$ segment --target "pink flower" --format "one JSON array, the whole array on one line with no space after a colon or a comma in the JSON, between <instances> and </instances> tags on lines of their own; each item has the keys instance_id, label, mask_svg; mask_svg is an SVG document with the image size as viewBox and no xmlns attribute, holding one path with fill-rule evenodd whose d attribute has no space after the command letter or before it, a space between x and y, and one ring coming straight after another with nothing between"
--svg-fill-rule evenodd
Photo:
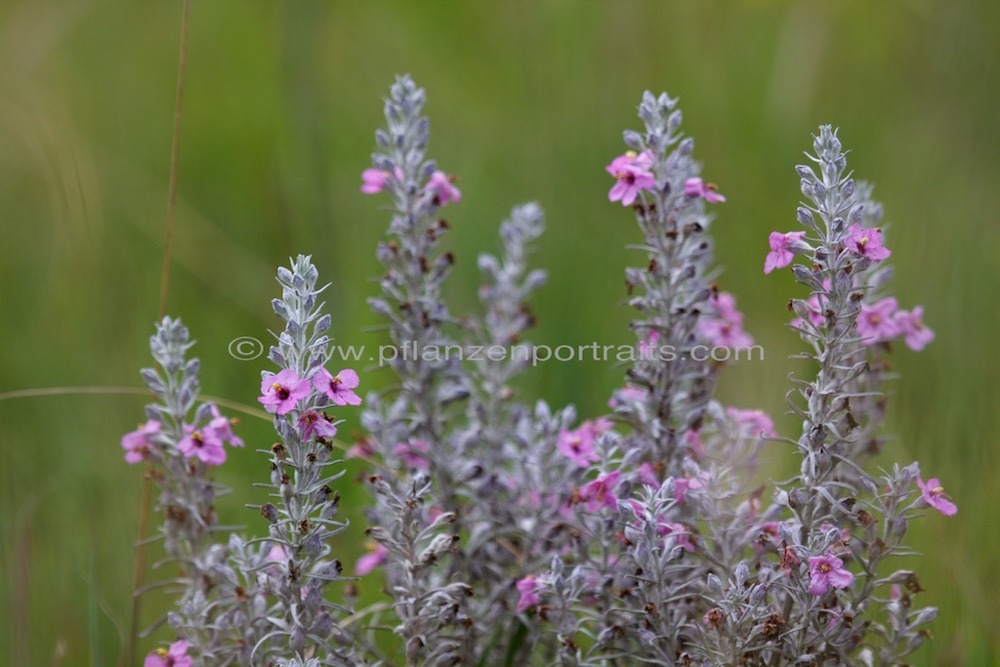
<instances>
[{"instance_id":1,"label":"pink flower","mask_svg":"<svg viewBox=\"0 0 1000 667\"><path fill-rule=\"evenodd\" d=\"M838 589L844 589L852 583L854 575L843 567L843 561L831 553L809 558L810 581L809 592L814 595L819 596L825 595L830 588Z\"/></svg>"},{"instance_id":2,"label":"pink flower","mask_svg":"<svg viewBox=\"0 0 1000 667\"><path fill-rule=\"evenodd\" d=\"M161 426L160 422L153 420L148 420L145 424L140 426L137 430L125 434L121 439L121 445L125 452L124 458L127 463L136 463L145 459L153 445L151 438L155 434L159 433Z\"/></svg>"},{"instance_id":3,"label":"pink flower","mask_svg":"<svg viewBox=\"0 0 1000 667\"><path fill-rule=\"evenodd\" d=\"M690 552L694 551L694 545L692 541L690 532L686 526L679 523L667 521L660 518L657 523L657 530L660 535L672 537L677 545L681 546L685 552Z\"/></svg>"},{"instance_id":4,"label":"pink flower","mask_svg":"<svg viewBox=\"0 0 1000 667\"><path fill-rule=\"evenodd\" d=\"M704 488L704 484L702 479L693 477L674 478L674 497L677 502L684 502L689 491L695 491Z\"/></svg>"},{"instance_id":5,"label":"pink flower","mask_svg":"<svg viewBox=\"0 0 1000 667\"><path fill-rule=\"evenodd\" d=\"M556 442L557 450L572 461L576 466L584 468L597 461L599 457L596 453L595 442L597 435L595 430L586 426L589 422L572 431L561 429Z\"/></svg>"},{"instance_id":6,"label":"pink flower","mask_svg":"<svg viewBox=\"0 0 1000 667\"><path fill-rule=\"evenodd\" d=\"M298 421L299 427L303 430L303 434L306 439L310 438L314 434L319 438L331 438L336 435L337 429L330 419L326 414L311 409L303 412Z\"/></svg>"},{"instance_id":7,"label":"pink flower","mask_svg":"<svg viewBox=\"0 0 1000 667\"><path fill-rule=\"evenodd\" d=\"M361 438L345 452L345 458L356 458L369 459L373 457L376 453L373 441L369 438Z\"/></svg>"},{"instance_id":8,"label":"pink flower","mask_svg":"<svg viewBox=\"0 0 1000 667\"><path fill-rule=\"evenodd\" d=\"M284 562L288 559L288 554L287 550L283 545L274 543L265 558L265 562L273 563Z\"/></svg>"},{"instance_id":9,"label":"pink flower","mask_svg":"<svg viewBox=\"0 0 1000 667\"><path fill-rule=\"evenodd\" d=\"M225 461L226 453L223 446L223 442L212 429L197 430L193 425L184 425L185 436L177 443L177 449L187 458L196 457L208 465L219 465Z\"/></svg>"},{"instance_id":10,"label":"pink flower","mask_svg":"<svg viewBox=\"0 0 1000 667\"><path fill-rule=\"evenodd\" d=\"M324 368L320 368L313 377L313 384L316 390L324 394L336 405L344 406L349 405L361 405L361 399L353 390L359 386L359 377L353 369L343 369L334 377Z\"/></svg>"},{"instance_id":11,"label":"pink flower","mask_svg":"<svg viewBox=\"0 0 1000 667\"><path fill-rule=\"evenodd\" d=\"M858 224L853 224L849 230L849 235L845 240L845 245L851 252L875 262L879 262L889 257L892 253L882 245L882 234L879 228L864 229Z\"/></svg>"},{"instance_id":12,"label":"pink flower","mask_svg":"<svg viewBox=\"0 0 1000 667\"><path fill-rule=\"evenodd\" d=\"M300 378L292 369L284 369L276 374L267 374L262 378L261 387L262 396L257 399L268 412L284 415L294 409L299 401L309 395L309 381Z\"/></svg>"},{"instance_id":13,"label":"pink flower","mask_svg":"<svg viewBox=\"0 0 1000 667\"><path fill-rule=\"evenodd\" d=\"M711 297L710 302L715 311L716 315L720 318L738 323L742 323L743 315L736 307L736 301L734 296L728 292L717 292Z\"/></svg>"},{"instance_id":14,"label":"pink flower","mask_svg":"<svg viewBox=\"0 0 1000 667\"><path fill-rule=\"evenodd\" d=\"M369 552L358 559L355 565L355 574L359 576L363 576L382 565L387 561L389 552L386 547L380 544L376 544Z\"/></svg>"},{"instance_id":15,"label":"pink flower","mask_svg":"<svg viewBox=\"0 0 1000 667\"><path fill-rule=\"evenodd\" d=\"M687 179L684 186L686 196L692 197L703 197L709 203L725 202L726 198L717 191L717 186L711 183L705 184L701 178L695 177Z\"/></svg>"},{"instance_id":16,"label":"pink flower","mask_svg":"<svg viewBox=\"0 0 1000 667\"><path fill-rule=\"evenodd\" d=\"M644 485L655 488L659 488L661 484L659 480L654 466L649 463L642 463L639 467L637 475L639 482Z\"/></svg>"},{"instance_id":17,"label":"pink flower","mask_svg":"<svg viewBox=\"0 0 1000 667\"><path fill-rule=\"evenodd\" d=\"M193 658L187 655L188 643L184 640L179 640L170 645L169 649L164 648L160 648L147 655L143 663L143 667L191 667Z\"/></svg>"},{"instance_id":18,"label":"pink flower","mask_svg":"<svg viewBox=\"0 0 1000 667\"><path fill-rule=\"evenodd\" d=\"M838 533L838 541L831 546L834 553L839 554L848 553L851 536L850 530L846 528L841 528ZM827 522L821 524L820 529L822 532L827 533L837 527Z\"/></svg>"},{"instance_id":19,"label":"pink flower","mask_svg":"<svg viewBox=\"0 0 1000 667\"><path fill-rule=\"evenodd\" d=\"M895 319L906 344L909 348L915 351L920 351L935 338L934 331L924 325L922 320L923 312L923 306L915 306L911 312L900 310L896 312Z\"/></svg>"},{"instance_id":20,"label":"pink flower","mask_svg":"<svg viewBox=\"0 0 1000 667\"><path fill-rule=\"evenodd\" d=\"M451 202L458 202L461 198L461 193L453 184L453 179L441 171L434 171L425 187L425 190L434 194L440 206L443 206Z\"/></svg>"},{"instance_id":21,"label":"pink flower","mask_svg":"<svg viewBox=\"0 0 1000 667\"><path fill-rule=\"evenodd\" d=\"M858 316L856 326L859 335L865 338L864 345L870 345L896 337L899 333L899 325L896 318L897 300L891 297L883 299L871 306L862 305L861 311Z\"/></svg>"},{"instance_id":22,"label":"pink flower","mask_svg":"<svg viewBox=\"0 0 1000 667\"><path fill-rule=\"evenodd\" d=\"M716 317L707 316L700 319L698 323L699 332L708 342L717 347L747 347L753 345L753 338L743 330L743 314L736 308L735 299L730 293L722 292L715 295L710 302Z\"/></svg>"},{"instance_id":23,"label":"pink flower","mask_svg":"<svg viewBox=\"0 0 1000 667\"><path fill-rule=\"evenodd\" d=\"M812 294L806 301L808 308L808 318L811 324L815 327L820 327L825 321L824 308L818 294ZM805 323L801 318L796 317L791 322L791 326L799 328L803 328Z\"/></svg>"},{"instance_id":24,"label":"pink flower","mask_svg":"<svg viewBox=\"0 0 1000 667\"><path fill-rule=\"evenodd\" d=\"M797 570L801 562L795 553L794 547L790 546L786 546L782 552L780 564L780 568L786 576L791 576L792 573Z\"/></svg>"},{"instance_id":25,"label":"pink flower","mask_svg":"<svg viewBox=\"0 0 1000 667\"><path fill-rule=\"evenodd\" d=\"M239 421L236 419L225 418L214 404L210 406L210 412L212 416L207 428L212 430L216 436L225 443L235 447L243 447L244 443L242 439L236 436L232 428Z\"/></svg>"},{"instance_id":26,"label":"pink flower","mask_svg":"<svg viewBox=\"0 0 1000 667\"><path fill-rule=\"evenodd\" d=\"M938 510L943 514L947 516L951 516L957 513L957 507L948 497L945 493L943 487L937 478L931 478L925 483L918 474L917 481L918 486L920 489L922 498L929 506Z\"/></svg>"},{"instance_id":27,"label":"pink flower","mask_svg":"<svg viewBox=\"0 0 1000 667\"><path fill-rule=\"evenodd\" d=\"M392 452L401 459L409 468L416 469L428 469L430 466L429 460L423 455L429 452L429 446L426 441L418 439L410 439L409 441L397 444Z\"/></svg>"},{"instance_id":28,"label":"pink flower","mask_svg":"<svg viewBox=\"0 0 1000 667\"><path fill-rule=\"evenodd\" d=\"M704 614L702 621L704 625L717 630L722 628L725 621L725 617L723 611L718 608L713 608Z\"/></svg>"},{"instance_id":29,"label":"pink flower","mask_svg":"<svg viewBox=\"0 0 1000 667\"><path fill-rule=\"evenodd\" d=\"M705 451L703 443L698 432L694 430L688 430L685 434L683 440L684 445L688 448L692 455L696 460L700 460L704 457Z\"/></svg>"},{"instance_id":30,"label":"pink flower","mask_svg":"<svg viewBox=\"0 0 1000 667\"><path fill-rule=\"evenodd\" d=\"M620 478L620 471L615 471L603 474L583 486L580 490L580 499L586 502L586 510L591 511L597 511L604 507L615 507L617 503L617 498L614 493Z\"/></svg>"},{"instance_id":31,"label":"pink flower","mask_svg":"<svg viewBox=\"0 0 1000 667\"><path fill-rule=\"evenodd\" d=\"M541 599L537 591L542 588L542 584L538 580L536 576L530 575L517 581L515 585L520 595L517 607L517 612L522 613L531 607L540 603Z\"/></svg>"},{"instance_id":32,"label":"pink flower","mask_svg":"<svg viewBox=\"0 0 1000 667\"><path fill-rule=\"evenodd\" d=\"M707 318L699 319L698 327L700 334L713 346L717 347L736 348L749 347L753 345L753 338L743 330L742 324L723 319Z\"/></svg>"},{"instance_id":33,"label":"pink flower","mask_svg":"<svg viewBox=\"0 0 1000 667\"><path fill-rule=\"evenodd\" d=\"M385 187L390 177L390 173L379 169L370 168L364 170L361 175L363 182L360 189L361 192L367 194L374 194L382 191Z\"/></svg>"},{"instance_id":34,"label":"pink flower","mask_svg":"<svg viewBox=\"0 0 1000 667\"><path fill-rule=\"evenodd\" d=\"M626 386L615 391L608 402L608 406L613 409L626 405L630 403L644 400L647 395L647 390L638 387Z\"/></svg>"},{"instance_id":35,"label":"pink flower","mask_svg":"<svg viewBox=\"0 0 1000 667\"><path fill-rule=\"evenodd\" d=\"M772 419L765 412L758 410L748 410L729 407L726 410L727 414L735 421L737 428L750 431L750 435L764 437L776 437Z\"/></svg>"},{"instance_id":36,"label":"pink flower","mask_svg":"<svg viewBox=\"0 0 1000 667\"><path fill-rule=\"evenodd\" d=\"M653 174L650 170L653 160L651 153L647 150L638 155L630 151L617 157L606 167L606 171L618 180L609 192L608 197L611 202L620 201L625 207L633 204L641 190L647 190L655 188L656 182Z\"/></svg>"},{"instance_id":37,"label":"pink flower","mask_svg":"<svg viewBox=\"0 0 1000 667\"><path fill-rule=\"evenodd\" d=\"M789 245L802 240L806 232L789 232L783 234L779 232L772 232L769 236L769 241L770 251L766 257L764 268L764 273L769 274L774 270L788 266L792 261L794 257L793 251L789 249Z\"/></svg>"}]
</instances>

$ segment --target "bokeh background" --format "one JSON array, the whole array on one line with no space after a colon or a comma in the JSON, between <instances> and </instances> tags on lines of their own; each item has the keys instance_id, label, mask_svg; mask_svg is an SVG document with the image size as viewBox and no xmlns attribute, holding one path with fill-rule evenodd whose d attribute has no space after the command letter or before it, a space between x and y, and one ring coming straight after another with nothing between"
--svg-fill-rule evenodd
<instances>
[{"instance_id":1,"label":"bokeh background","mask_svg":"<svg viewBox=\"0 0 1000 667\"><path fill-rule=\"evenodd\" d=\"M546 344L628 343L622 270L637 259L622 247L638 237L630 214L605 199L611 183L602 166L621 150L621 129L635 126L634 107L646 87L679 96L706 173L728 197L715 226L723 287L735 292L767 360L728 369L720 393L729 404L768 409L788 435L796 430L782 403L798 338L785 328L791 276L761 274L768 231L793 228L799 183L793 170L818 123L837 123L858 176L874 181L888 213L896 292L905 306L922 303L938 339L924 353L894 353L901 379L891 387L891 431L898 436L884 460L920 461L925 472L940 477L961 508L955 519L933 515L913 528L924 602L941 607L932 642L913 659L920 665L998 664L998 424L998 255L1000 3L916 0L816 2L698 2L523 0L503 2L265 2L193 0L169 312L183 317L198 339L205 392L253 406L261 363L233 360L226 347L237 336L267 337L275 266L292 253L311 252L328 280L339 342L379 344L364 300L373 293L374 247L388 221L380 203L357 192L386 88L396 73L410 72L429 92L433 157L459 177L464 201L448 210L458 265L449 287L456 313L475 309L476 254L496 247L496 224L516 202L534 198L547 209L549 227L536 258L552 275L534 303L540 320L533 340ZM157 310L181 2L6 0L0 6L0 393L44 387L136 387ZM140 471L123 463L117 440L140 420L143 398L112 393L0 399L0 663L15 665L114 665L127 632ZM527 377L522 391L598 414L623 373L611 363L546 364ZM223 518L262 530L253 512L243 508L250 481L266 479L266 463L253 447L271 444L269 423L245 417L240 431L252 446L233 453L218 476L241 492L219 503ZM359 527L338 546L349 561L361 550ZM143 621L151 622L167 603L153 594L145 601ZM346 480L344 506L363 502L363 491ZM786 450L767 452L774 468L789 467ZM374 372L364 382L372 388L386 379ZM358 427L350 412L344 434Z\"/></svg>"}]
</instances>

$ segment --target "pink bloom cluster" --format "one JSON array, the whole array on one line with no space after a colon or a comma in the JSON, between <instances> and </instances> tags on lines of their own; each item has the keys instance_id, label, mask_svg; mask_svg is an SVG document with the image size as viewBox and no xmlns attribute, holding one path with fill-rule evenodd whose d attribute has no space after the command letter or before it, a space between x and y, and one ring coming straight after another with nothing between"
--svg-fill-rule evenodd
<instances>
[{"instance_id":1,"label":"pink bloom cluster","mask_svg":"<svg viewBox=\"0 0 1000 667\"><path fill-rule=\"evenodd\" d=\"M690 197L703 197L707 203L718 203L725 202L726 198L722 194L717 191L717 186L712 183L704 183L701 178L694 177L686 180L684 187L686 195Z\"/></svg>"},{"instance_id":2,"label":"pink bloom cluster","mask_svg":"<svg viewBox=\"0 0 1000 667\"><path fill-rule=\"evenodd\" d=\"M210 405L211 418L205 427L198 428L194 425L186 423L183 427L184 435L177 443L177 448L185 458L195 457L209 465L221 465L226 459L225 443L235 447L241 447L245 444L233 431L232 427L236 421L222 416L216 406ZM129 463L136 463L147 458L154 443L152 439L161 432L162 424L155 420L149 420L135 431L125 434L120 441L125 453L125 460Z\"/></svg>"},{"instance_id":3,"label":"pink bloom cluster","mask_svg":"<svg viewBox=\"0 0 1000 667\"><path fill-rule=\"evenodd\" d=\"M743 330L743 314L736 308L735 299L730 293L719 292L710 301L714 312L712 316L707 315L700 318L698 324L699 332L712 346L732 348L748 347L753 345L753 338Z\"/></svg>"},{"instance_id":4,"label":"pink bloom cluster","mask_svg":"<svg viewBox=\"0 0 1000 667\"><path fill-rule=\"evenodd\" d=\"M608 197L611 202L620 201L623 206L631 206L638 197L640 191L653 189L656 184L655 177L651 170L653 163L653 154L649 151L644 151L640 154L630 151L612 160L606 167L606 171L616 179L616 183L609 192Z\"/></svg>"},{"instance_id":5,"label":"pink bloom cluster","mask_svg":"<svg viewBox=\"0 0 1000 667\"><path fill-rule=\"evenodd\" d=\"M310 380L300 378L292 369L283 369L276 374L265 374L261 382L261 396L258 400L268 412L284 415L295 409L300 401L310 394ZM322 368L313 375L312 386L319 392L326 395L334 405L360 405L361 398L353 391L359 384L358 374L351 369L343 370L332 376L326 369Z\"/></svg>"},{"instance_id":6,"label":"pink bloom cluster","mask_svg":"<svg viewBox=\"0 0 1000 667\"><path fill-rule=\"evenodd\" d=\"M188 643L184 640L178 640L172 644L167 648L160 648L147 655L143 663L143 667L191 667L193 661L192 657L187 655Z\"/></svg>"},{"instance_id":7,"label":"pink bloom cluster","mask_svg":"<svg viewBox=\"0 0 1000 667\"><path fill-rule=\"evenodd\" d=\"M916 351L921 350L934 339L934 332L922 322L923 306L917 306L911 311L900 310L895 298L889 297L881 300L872 305L863 306L857 320L856 326L858 334L866 339L865 344L870 345L902 336L907 346Z\"/></svg>"},{"instance_id":8,"label":"pink bloom cluster","mask_svg":"<svg viewBox=\"0 0 1000 667\"><path fill-rule=\"evenodd\" d=\"M441 171L434 171L424 187L425 191L431 194L437 199L437 203L442 206L452 202L458 202L461 198L461 193L458 188L454 186L454 179ZM366 194L375 194L384 190L394 175L386 171L372 168L362 171L362 184L360 190ZM395 179L401 183L404 177L401 169L395 168Z\"/></svg>"}]
</instances>

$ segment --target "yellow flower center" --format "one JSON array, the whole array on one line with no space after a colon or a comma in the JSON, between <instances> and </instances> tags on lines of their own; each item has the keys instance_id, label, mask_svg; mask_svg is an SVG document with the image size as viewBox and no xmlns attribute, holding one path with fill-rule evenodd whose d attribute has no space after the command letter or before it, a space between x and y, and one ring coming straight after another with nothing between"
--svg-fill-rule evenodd
<instances>
[{"instance_id":1,"label":"yellow flower center","mask_svg":"<svg viewBox=\"0 0 1000 667\"><path fill-rule=\"evenodd\" d=\"M936 494L940 494L944 492L944 488L942 486L938 486L931 489L932 493Z\"/></svg>"},{"instance_id":2,"label":"yellow flower center","mask_svg":"<svg viewBox=\"0 0 1000 667\"><path fill-rule=\"evenodd\" d=\"M825 563L823 563L819 565L818 569L820 572L825 574L831 571L831 566Z\"/></svg>"},{"instance_id":3,"label":"yellow flower center","mask_svg":"<svg viewBox=\"0 0 1000 667\"><path fill-rule=\"evenodd\" d=\"M630 150L625 153L625 156L631 159L635 160L638 156L636 152Z\"/></svg>"},{"instance_id":4,"label":"yellow flower center","mask_svg":"<svg viewBox=\"0 0 1000 667\"><path fill-rule=\"evenodd\" d=\"M861 238L858 243L863 246L867 244L869 241L869 237L866 236Z\"/></svg>"},{"instance_id":5,"label":"yellow flower center","mask_svg":"<svg viewBox=\"0 0 1000 667\"><path fill-rule=\"evenodd\" d=\"M159 657L166 658L168 655L168 650L165 648L161 647L157 649L156 648L155 652Z\"/></svg>"}]
</instances>

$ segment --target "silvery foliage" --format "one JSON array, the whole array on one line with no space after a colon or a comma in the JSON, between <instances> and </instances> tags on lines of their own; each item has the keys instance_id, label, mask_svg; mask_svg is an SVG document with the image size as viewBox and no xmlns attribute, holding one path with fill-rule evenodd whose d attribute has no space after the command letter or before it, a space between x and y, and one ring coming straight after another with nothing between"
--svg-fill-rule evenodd
<instances>
[{"instance_id":1,"label":"silvery foliage","mask_svg":"<svg viewBox=\"0 0 1000 667\"><path fill-rule=\"evenodd\" d=\"M793 250L808 261L792 271L824 307L818 324L804 298L791 301L816 376L795 380L787 402L804 427L798 440L771 439L795 448L802 457L798 475L773 487L753 486L759 450L768 434L711 398L718 368L682 354L700 342L698 321L713 309L710 220L700 199L684 194L684 183L699 173L691 140L682 137L676 100L646 93L639 108L645 131L625 133L628 148L651 154L656 187L640 193L636 211L648 265L627 272L639 343L671 346L677 356L640 356L626 372L627 387L612 398L615 422L597 430L595 461L580 468L556 448L576 419L575 411L516 401L515 379L531 359L508 354L495 360L484 350L521 344L534 318L524 304L545 276L527 267L528 252L543 230L541 210L533 204L515 208L501 227L501 253L480 256L482 316L452 317L440 293L454 259L437 248L448 224L439 218L442 201L426 185L436 168L425 155L428 133L423 91L403 77L392 87L372 164L387 175L385 189L394 202L388 240L378 246L382 295L369 301L400 353L390 363L400 382L382 394L369 394L362 420L374 452L369 536L388 553L384 570L397 644L376 636L386 603L355 613L328 601L327 583L344 581L328 541L343 529L332 484L340 475L330 442L308 434L298 420L305 409L323 411L330 401L314 389L293 411L273 419L280 441L270 449L272 501L258 507L270 527L266 538L215 544L214 498L220 491L197 460L185 461L176 448L186 422L196 426L212 415L210 406L196 408L197 361L187 361L188 335L179 322L164 319L151 343L162 372L142 371L159 401L146 411L164 425L151 456L165 514L164 536L169 556L181 564L179 608L169 619L200 665L568 665L677 664L686 665L897 664L923 642L934 608L914 609L911 595L922 589L910 569L880 574L885 559L911 554L903 542L908 523L924 505L913 493L916 464L871 474L863 465L881 446L886 345L865 345L854 329L861 308L884 294L892 271L844 250L849 225L877 226L882 214L867 185L854 183L835 132L823 126L814 142L814 167L798 167L806 199L797 216L808 232ZM273 308L286 325L269 357L307 379L328 361L330 320L318 302L317 271L302 255L277 274L283 291ZM809 557L836 555L856 575L849 587L810 594ZM463 365L457 356L430 353L460 346L482 351ZM518 581L532 581L534 599L518 608Z\"/></svg>"},{"instance_id":2,"label":"silvery foliage","mask_svg":"<svg viewBox=\"0 0 1000 667\"><path fill-rule=\"evenodd\" d=\"M167 617L172 629L189 642L189 653L204 664L218 665L245 664L249 657L243 640L253 637L254 605L261 601L255 576L246 576L263 558L263 551L249 552L235 536L228 546L217 541L216 535L229 529L217 523L214 505L216 497L228 491L210 479L211 467L194 458L185 458L176 447L185 434L185 426L196 431L212 420L212 405L204 403L197 404L199 363L197 359L187 359L187 353L193 345L186 327L178 320L165 317L156 327L156 333L149 339L152 355L160 369L144 368L140 374L157 399L146 407L147 417L160 422L161 427L147 456L152 465L150 477L160 487L159 506L165 516L161 532L168 559L158 565L180 565L180 576L153 586L167 585L178 597L176 608ZM234 559L245 566L245 571L231 565Z\"/></svg>"},{"instance_id":3,"label":"silvery foliage","mask_svg":"<svg viewBox=\"0 0 1000 667\"><path fill-rule=\"evenodd\" d=\"M420 114L425 94L407 78L396 81L385 104L387 128L377 133L378 150L373 156L374 167L392 175L388 189L394 201L388 241L379 244L377 256L386 269L381 281L382 296L368 300L373 311L387 319L390 339L400 352L390 364L401 383L393 394L367 396L362 421L382 459L382 471L371 478L375 498L369 535L388 552L387 581L395 601L399 625L394 629L404 642L407 664L453 664L470 640L464 605L470 588L448 568L448 556L457 545L460 528L458 486L463 462L446 436L450 420L461 413L460 402L469 394L459 359L423 353L427 350L443 350L455 344L443 328L453 320L441 298L441 287L454 261L451 253L438 253L438 240L448 225L436 217L441 203L434 192L423 187L436 168L425 156L430 124ZM406 458L397 455L399 445L426 450L427 473L408 466Z\"/></svg>"},{"instance_id":4,"label":"silvery foliage","mask_svg":"<svg viewBox=\"0 0 1000 667\"><path fill-rule=\"evenodd\" d=\"M713 309L710 221L701 200L685 194L684 183L701 171L692 157L693 141L680 135L681 112L669 96L646 93L638 110L646 131L624 133L628 148L651 157L655 188L641 193L634 207L644 243L636 247L647 255L646 267L627 269L626 280L639 318L632 323L641 352L626 373L627 388L614 393L611 404L625 431L604 434L602 460L594 466L601 477L617 470L622 480L617 507L593 510L577 505L571 524L578 535L574 551L554 558L551 569L540 577L547 587L541 615L549 619L561 650L537 664L601 665L629 659L661 664L693 659L687 647L705 609L702 595L704 578L712 571L732 569L760 530L759 492L748 488L761 435L741 424L712 399L716 368L690 354L694 346L706 344L699 334L699 321ZM644 465L653 479L643 479L638 470Z\"/></svg>"},{"instance_id":5,"label":"silvery foliage","mask_svg":"<svg viewBox=\"0 0 1000 667\"><path fill-rule=\"evenodd\" d=\"M429 123L420 115L425 93L404 77L393 86L386 107L387 128L376 133L378 148L372 166L390 175L385 184L395 204L387 242L379 245L378 257L385 266L380 297L369 301L374 311L388 319L390 339L402 352L391 364L401 383L392 393L369 396L363 421L382 460L382 470L374 479L377 500L370 535L391 553L386 577L395 598L408 664L505 664L517 654L526 655L540 633L512 611L519 597L513 583L547 563L549 553L567 538L558 507L568 502L577 473L555 450L555 439L574 419L572 408L554 411L542 401L533 407L516 401L512 381L532 360L523 332L534 323L525 301L544 281L544 272L528 270L527 257L543 229L542 212L535 203L516 207L500 229L502 252L478 259L485 280L480 292L485 314L458 320L450 315L439 293L453 260L449 253L440 254L436 247L448 224L438 218L440 201L424 184L436 168L425 157ZM397 454L400 444L415 441L426 444L426 470L412 470ZM459 344L470 360L465 368L455 350ZM446 359L423 350L453 350ZM414 556L430 551L434 561L425 563ZM446 599L453 606L446 615L437 610ZM433 567L445 554L450 555L446 566ZM451 337L456 330L463 331L460 344Z\"/></svg>"},{"instance_id":6,"label":"silvery foliage","mask_svg":"<svg viewBox=\"0 0 1000 667\"><path fill-rule=\"evenodd\" d=\"M804 356L817 366L816 377L808 382L796 380L787 400L794 414L803 420L803 433L795 444L803 459L799 474L774 495L778 503L788 508L787 519L781 523L781 546L804 563L808 558L831 552L861 568L851 586L839 592L831 591L819 599L805 591L805 577L793 568L788 578L772 574L772 608L783 617L789 631L765 652L787 660L848 661L858 653L877 664L895 664L919 646L926 636L922 625L937 615L933 607L910 612L910 598L901 594L889 598L888 584L903 584L913 593L921 589L914 573L903 570L881 576L882 563L892 557L913 554L903 543L907 528L921 502L913 499L918 464L870 473L861 466L873 449L874 430L884 413L879 383L885 373L881 356L884 346L866 346L854 328L862 306L883 293L891 269L844 250L850 226L877 227L882 207L870 200L870 187L856 187L835 129L823 125L814 139L812 160L816 167L798 166L802 192L809 201L798 209L798 218L806 229L805 248L799 250L811 263L792 267L797 280L817 295L824 308L821 324L804 317L798 331L811 350ZM802 317L804 301L793 299L792 308Z\"/></svg>"},{"instance_id":7,"label":"silvery foliage","mask_svg":"<svg viewBox=\"0 0 1000 667\"><path fill-rule=\"evenodd\" d=\"M330 540L346 528L346 522L339 520L339 495L330 486L344 474L340 459L335 458L333 444L309 428L307 410L320 414L319 419L331 419L322 411L332 405L330 399L310 383L308 395L285 415L275 414L273 422L280 441L264 452L270 456L270 501L259 508L269 525L270 561L267 567L272 585L269 592L278 599L265 616L269 625L254 647L253 656L272 659L301 653L329 665L358 665L349 640L338 625L337 617L351 613L349 609L329 601L325 593L329 583L346 581L340 561L332 557ZM299 255L288 268L280 267L276 276L283 294L272 302L273 310L286 325L277 336L277 345L270 347L269 358L279 367L292 370L302 380L308 380L328 362L330 316L319 299L326 286L317 287L318 271L309 256Z\"/></svg>"},{"instance_id":8,"label":"silvery foliage","mask_svg":"<svg viewBox=\"0 0 1000 667\"><path fill-rule=\"evenodd\" d=\"M663 347L674 355L642 354L627 372L628 384L643 391L618 396L616 413L631 427L627 447L643 451L641 458L665 466L669 474L678 474L680 463L689 452L681 438L688 429L699 429L714 387L713 367L690 353L700 342L697 325L702 315L710 308L712 244L708 231L711 220L705 213L703 199L687 196L683 188L687 179L698 176L701 167L692 158L694 140L681 134L682 113L675 100L664 93L657 97L647 91L639 107L639 116L645 126L645 132L626 131L623 138L630 149L653 157L651 169L656 178L656 188L644 193L634 207L644 242L638 248L646 254L646 267L626 269L626 283L632 295L628 301L641 315L630 324L640 340L654 352Z\"/></svg>"}]
</instances>

